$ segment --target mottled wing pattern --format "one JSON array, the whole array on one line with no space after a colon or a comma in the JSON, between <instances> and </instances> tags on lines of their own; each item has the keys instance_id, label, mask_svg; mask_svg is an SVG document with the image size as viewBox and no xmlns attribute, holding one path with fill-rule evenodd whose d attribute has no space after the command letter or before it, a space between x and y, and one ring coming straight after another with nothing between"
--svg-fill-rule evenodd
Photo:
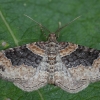
<instances>
[{"instance_id":1,"label":"mottled wing pattern","mask_svg":"<svg viewBox=\"0 0 100 100\"><path fill-rule=\"evenodd\" d=\"M36 90L45 85L48 83L54 84L60 87L64 90L71 93L76 93L82 90L88 86L90 82L94 82L100 80L100 50L97 50L90 48L74 44L66 42L57 43L50 41L50 43L48 42L37 42L29 44L15 48L11 48L0 52L0 77L6 80L11 81L18 87L25 91L31 91Z\"/></svg>"},{"instance_id":2,"label":"mottled wing pattern","mask_svg":"<svg viewBox=\"0 0 100 100\"><path fill-rule=\"evenodd\" d=\"M47 85L47 81L48 73L46 72L45 61L44 62L45 58L44 53L45 51L37 46L36 43L31 43L33 44L29 44L15 48L11 48L4 51L1 51L0 54L0 77L6 80L11 81L17 86L23 90L25 91L29 91L36 90L41 87L45 85L46 83Z\"/></svg>"},{"instance_id":3,"label":"mottled wing pattern","mask_svg":"<svg viewBox=\"0 0 100 100\"><path fill-rule=\"evenodd\" d=\"M88 86L90 82L94 82L100 80L100 50L97 50L82 46L70 43L61 43L59 45L64 48L60 50L59 51L61 59L63 63L62 65L62 69L58 71L55 72L55 84L60 87L64 90L71 93L76 93L82 90ZM66 45L64 44L68 44ZM63 46L67 46L65 47Z\"/></svg>"}]
</instances>

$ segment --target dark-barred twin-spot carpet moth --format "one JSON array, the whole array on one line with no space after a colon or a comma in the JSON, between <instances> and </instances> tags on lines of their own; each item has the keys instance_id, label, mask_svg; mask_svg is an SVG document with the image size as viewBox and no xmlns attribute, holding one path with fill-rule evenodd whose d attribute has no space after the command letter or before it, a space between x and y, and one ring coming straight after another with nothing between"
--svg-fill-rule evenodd
<instances>
[{"instance_id":1,"label":"dark-barred twin-spot carpet moth","mask_svg":"<svg viewBox=\"0 0 100 100\"><path fill-rule=\"evenodd\" d=\"M37 22L35 21L40 27L46 29L50 33L47 41L45 42L36 42L13 48L8 49L6 50L2 50L0 53L0 77L9 81L13 82L16 86L25 91L33 91L38 89L44 86L49 83L49 84L53 84L60 87L64 90L71 93L76 93L82 90L88 86L90 84L88 83L94 82L98 80L100 80L100 50L98 50L90 48L75 44L67 42L58 42L57 39L58 34L57 33L62 29L68 25L66 25L58 29L56 32L52 33L45 27ZM26 16L30 18L31 19L29 16L25 15ZM77 19L77 18L73 20L73 21Z\"/></svg>"}]
</instances>

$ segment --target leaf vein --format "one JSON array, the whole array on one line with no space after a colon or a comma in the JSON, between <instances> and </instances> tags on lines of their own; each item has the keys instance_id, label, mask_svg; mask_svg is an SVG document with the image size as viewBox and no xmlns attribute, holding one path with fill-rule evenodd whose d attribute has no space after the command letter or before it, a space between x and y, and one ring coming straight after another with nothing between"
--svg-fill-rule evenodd
<instances>
[{"instance_id":1,"label":"leaf vein","mask_svg":"<svg viewBox=\"0 0 100 100\"><path fill-rule=\"evenodd\" d=\"M13 32L6 20L3 15L1 11L0 10L0 15L7 28L14 41L17 46L19 45L18 42L18 41Z\"/></svg>"},{"instance_id":2,"label":"leaf vein","mask_svg":"<svg viewBox=\"0 0 100 100\"><path fill-rule=\"evenodd\" d=\"M40 91L38 89L38 93L41 99L41 100L45 100L44 99Z\"/></svg>"}]
</instances>

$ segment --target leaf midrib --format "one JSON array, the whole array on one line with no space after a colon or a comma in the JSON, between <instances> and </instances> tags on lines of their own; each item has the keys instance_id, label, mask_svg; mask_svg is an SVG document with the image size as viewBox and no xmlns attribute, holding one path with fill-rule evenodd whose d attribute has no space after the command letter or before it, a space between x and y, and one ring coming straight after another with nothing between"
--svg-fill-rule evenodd
<instances>
[{"instance_id":1,"label":"leaf midrib","mask_svg":"<svg viewBox=\"0 0 100 100\"><path fill-rule=\"evenodd\" d=\"M7 21L6 20L2 13L2 11L0 11L0 14L1 18L3 21L8 30L14 41L17 46L19 45L18 42L17 38L15 37L14 33L11 28Z\"/></svg>"}]
</instances>

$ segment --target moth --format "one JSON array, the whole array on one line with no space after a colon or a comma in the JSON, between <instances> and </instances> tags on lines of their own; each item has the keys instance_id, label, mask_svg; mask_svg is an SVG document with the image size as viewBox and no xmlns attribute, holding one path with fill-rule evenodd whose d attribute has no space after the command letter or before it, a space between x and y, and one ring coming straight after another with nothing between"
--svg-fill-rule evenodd
<instances>
[{"instance_id":1,"label":"moth","mask_svg":"<svg viewBox=\"0 0 100 100\"><path fill-rule=\"evenodd\" d=\"M99 81L100 79L100 50L98 50L75 44L67 42L58 42L57 39L58 35L57 33L62 29L68 25L66 24L65 26L61 27L55 32L51 32L45 27L39 23L35 21L40 27L45 29L50 33L47 41L45 42L43 41L39 42L35 42L21 46L13 48L8 48L10 49L0 51L0 78L10 81L14 83L14 85L18 87L24 91L28 91L28 92L36 90L46 85L47 84L53 84L68 92L72 93L76 93L84 89L92 82ZM30 17L26 15L28 17L31 19ZM77 18L73 20L73 21L77 19Z\"/></svg>"}]
</instances>

